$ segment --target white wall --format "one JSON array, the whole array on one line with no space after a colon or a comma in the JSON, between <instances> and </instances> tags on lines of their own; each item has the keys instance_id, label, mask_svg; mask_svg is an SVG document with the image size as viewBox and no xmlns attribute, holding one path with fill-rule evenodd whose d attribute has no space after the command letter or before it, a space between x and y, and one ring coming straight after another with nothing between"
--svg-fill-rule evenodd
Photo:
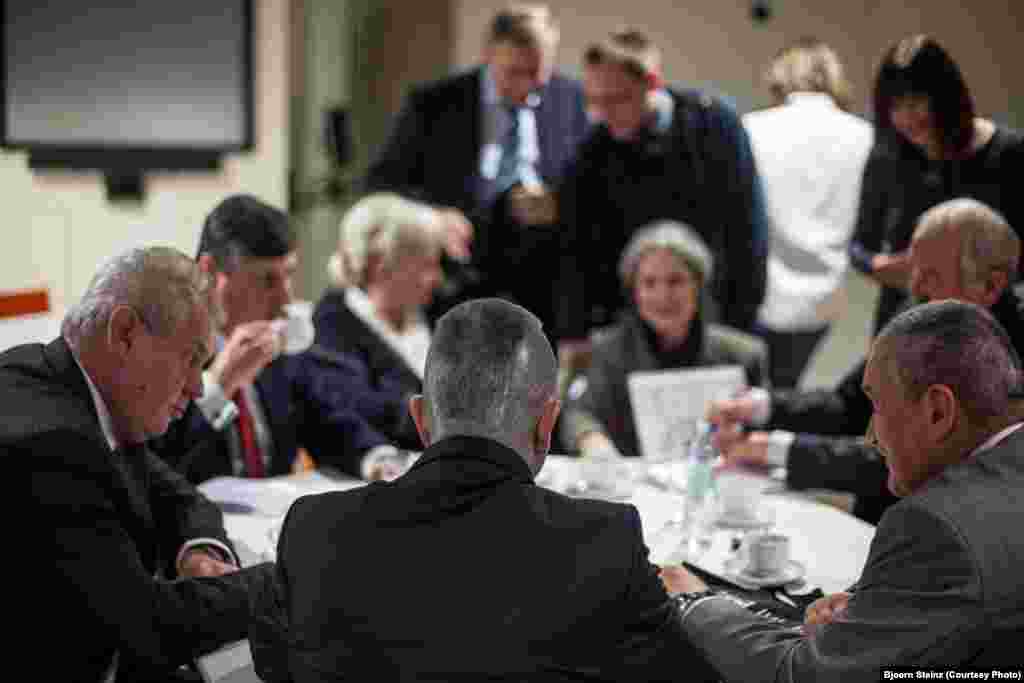
<instances>
[{"instance_id":1,"label":"white wall","mask_svg":"<svg viewBox=\"0 0 1024 683\"><path fill-rule=\"evenodd\" d=\"M769 0L775 11L773 20L757 25L749 18L750 0L651 0L626 4L619 0L552 0L548 2L560 20L563 34L559 62L567 71L578 73L581 52L587 43L626 23L648 31L663 50L666 77L673 83L708 84L730 96L741 110L768 104L760 79L765 65L780 48L802 35L814 35L833 45L846 63L860 109L868 101L874 72L885 48L906 34L923 31L935 35L950 51L961 67L983 114L1024 127L1024 102L1020 102L1024 85L1017 74L1020 61L1019 36L1024 10L1021 0L901 0ZM455 60L460 66L476 61L488 19L505 3L500 0L455 0Z\"/></svg>"},{"instance_id":2,"label":"white wall","mask_svg":"<svg viewBox=\"0 0 1024 683\"><path fill-rule=\"evenodd\" d=\"M144 205L121 207L107 203L101 176L89 173L42 176L31 174L22 153L0 153L0 182L5 200L2 250L0 254L0 291L42 286L50 288L53 307L58 313L81 294L97 265L106 258L134 245L167 244L192 254L196 248L203 217L222 198L237 191L251 193L282 208L286 206L288 157L289 0L256 0L255 5L255 148L247 153L226 157L221 172L202 174L151 174L146 177L147 196Z\"/></svg>"}]
</instances>

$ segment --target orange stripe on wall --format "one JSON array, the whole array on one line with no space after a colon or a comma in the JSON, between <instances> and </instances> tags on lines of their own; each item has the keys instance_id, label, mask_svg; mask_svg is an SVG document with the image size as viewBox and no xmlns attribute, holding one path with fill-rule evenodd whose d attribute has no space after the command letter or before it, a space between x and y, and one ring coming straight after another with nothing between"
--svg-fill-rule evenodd
<instances>
[{"instance_id":1,"label":"orange stripe on wall","mask_svg":"<svg viewBox=\"0 0 1024 683\"><path fill-rule=\"evenodd\" d=\"M50 311L50 304L48 290L44 289L34 289L15 292L0 292L0 318L12 317L42 313Z\"/></svg>"}]
</instances>

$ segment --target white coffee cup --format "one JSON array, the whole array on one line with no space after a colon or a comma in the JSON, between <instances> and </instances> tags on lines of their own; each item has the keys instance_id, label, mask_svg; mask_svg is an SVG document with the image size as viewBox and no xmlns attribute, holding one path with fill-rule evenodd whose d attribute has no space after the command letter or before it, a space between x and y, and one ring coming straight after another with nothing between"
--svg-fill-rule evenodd
<instances>
[{"instance_id":1,"label":"white coffee cup","mask_svg":"<svg viewBox=\"0 0 1024 683\"><path fill-rule=\"evenodd\" d=\"M758 475L730 469L719 471L717 476L716 485L722 516L735 521L755 521L761 518L762 493L766 484L765 477Z\"/></svg>"},{"instance_id":2,"label":"white coffee cup","mask_svg":"<svg viewBox=\"0 0 1024 683\"><path fill-rule=\"evenodd\" d=\"M790 540L787 535L774 531L768 531L750 535L745 541L747 549L747 571L753 576L770 576L780 574L786 569L790 555Z\"/></svg>"},{"instance_id":3,"label":"white coffee cup","mask_svg":"<svg viewBox=\"0 0 1024 683\"><path fill-rule=\"evenodd\" d=\"M282 340L281 352L287 354L298 354L309 348L313 343L315 336L315 330L312 319L313 308L311 302L305 301L293 301L284 306L284 317L279 318L274 321Z\"/></svg>"}]
</instances>

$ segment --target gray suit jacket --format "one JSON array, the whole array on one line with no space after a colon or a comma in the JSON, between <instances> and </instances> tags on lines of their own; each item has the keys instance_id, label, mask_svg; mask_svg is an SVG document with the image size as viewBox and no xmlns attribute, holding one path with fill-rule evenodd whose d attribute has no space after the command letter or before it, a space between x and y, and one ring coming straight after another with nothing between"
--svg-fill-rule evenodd
<instances>
[{"instance_id":1,"label":"gray suit jacket","mask_svg":"<svg viewBox=\"0 0 1024 683\"><path fill-rule=\"evenodd\" d=\"M946 469L921 490L890 508L882 517L865 566L843 621L821 627L809 638L752 615L722 599L699 601L683 618L686 633L727 681L878 681L880 667L899 665L924 667L1020 665L1024 658L1024 581L1020 581L1024 557L1024 535L1019 532L1024 506L1024 429L1019 429L991 450Z\"/></svg>"}]
</instances>

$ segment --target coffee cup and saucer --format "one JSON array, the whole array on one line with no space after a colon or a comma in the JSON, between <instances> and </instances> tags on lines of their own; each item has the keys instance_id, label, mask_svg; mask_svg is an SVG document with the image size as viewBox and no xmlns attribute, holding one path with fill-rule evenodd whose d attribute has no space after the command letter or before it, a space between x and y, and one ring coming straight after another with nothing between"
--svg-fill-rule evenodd
<instances>
[{"instance_id":1,"label":"coffee cup and saucer","mask_svg":"<svg viewBox=\"0 0 1024 683\"><path fill-rule=\"evenodd\" d=\"M744 552L726 562L725 571L732 578L745 587L754 588L761 588L785 585L802 579L806 571L804 565L790 558L790 537L777 531L765 531L750 534L744 541Z\"/></svg>"}]
</instances>

